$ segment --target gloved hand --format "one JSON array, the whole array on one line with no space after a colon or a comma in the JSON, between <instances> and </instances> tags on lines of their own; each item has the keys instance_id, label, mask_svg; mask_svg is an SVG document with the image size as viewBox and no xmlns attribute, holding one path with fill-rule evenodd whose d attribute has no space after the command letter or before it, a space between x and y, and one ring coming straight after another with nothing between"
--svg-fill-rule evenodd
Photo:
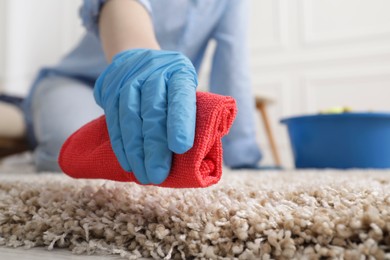
<instances>
[{"instance_id":1,"label":"gloved hand","mask_svg":"<svg viewBox=\"0 0 390 260\"><path fill-rule=\"evenodd\" d=\"M196 97L197 77L196 72L190 60L178 52L143 49L134 49L119 53L114 57L112 62L96 81L94 92L96 102L104 109L112 148L122 168L126 171L132 171L139 182L143 184L160 184L167 178L170 170L172 158L172 152L179 154L186 152L193 146L195 131L196 109Z\"/></svg>"}]
</instances>

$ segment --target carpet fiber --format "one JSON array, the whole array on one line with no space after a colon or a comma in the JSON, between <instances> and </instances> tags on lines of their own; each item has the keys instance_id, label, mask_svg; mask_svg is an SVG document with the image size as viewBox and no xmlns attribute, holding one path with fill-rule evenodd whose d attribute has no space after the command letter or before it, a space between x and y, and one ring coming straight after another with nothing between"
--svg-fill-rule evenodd
<instances>
[{"instance_id":1,"label":"carpet fiber","mask_svg":"<svg viewBox=\"0 0 390 260\"><path fill-rule=\"evenodd\" d=\"M108 181L84 180L74 180L62 175L40 175L0 174L0 245L32 247L39 246L68 248L75 253L117 254L130 259L136 259L140 257L175 259L201 258L278 259L302 258L313 259L324 257L351 259L360 259L364 256L380 259L390 258L390 172L359 171L339 172L335 171L231 172L225 171L222 180L218 185L205 189L167 189L155 187L142 187L132 183L117 183Z\"/></svg>"}]
</instances>

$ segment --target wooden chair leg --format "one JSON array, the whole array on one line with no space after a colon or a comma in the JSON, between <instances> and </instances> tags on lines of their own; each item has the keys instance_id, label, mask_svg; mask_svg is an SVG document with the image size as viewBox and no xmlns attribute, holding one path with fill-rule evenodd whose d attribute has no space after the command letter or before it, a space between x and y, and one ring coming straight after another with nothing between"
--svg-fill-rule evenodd
<instances>
[{"instance_id":1,"label":"wooden chair leg","mask_svg":"<svg viewBox=\"0 0 390 260\"><path fill-rule=\"evenodd\" d=\"M268 115L266 110L266 106L265 102L256 102L256 106L257 108L260 112L264 125L272 153L275 164L275 166L281 166L281 162L277 147L271 127Z\"/></svg>"}]
</instances>

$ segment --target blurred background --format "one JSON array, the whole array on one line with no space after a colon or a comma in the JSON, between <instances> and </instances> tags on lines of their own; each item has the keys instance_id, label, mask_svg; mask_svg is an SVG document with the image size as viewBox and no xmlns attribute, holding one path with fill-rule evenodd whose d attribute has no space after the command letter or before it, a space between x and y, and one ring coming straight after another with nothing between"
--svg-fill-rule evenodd
<instances>
[{"instance_id":1,"label":"blurred background","mask_svg":"<svg viewBox=\"0 0 390 260\"><path fill-rule=\"evenodd\" d=\"M277 102L269 107L270 118L284 166L292 166L292 158L286 130L279 122L282 117L312 113L334 106L348 106L357 111L390 111L390 0L252 0L251 20L251 50L253 83L256 94L273 98ZM82 1L78 0L55 1L51 0L0 0L0 92L25 96L38 69L55 63L74 46L84 32L77 12ZM272 159L262 123L258 115L258 138L265 155L264 163L271 164ZM205 89L209 67L208 58L200 74L201 89ZM213 50L212 43L206 55L211 57Z\"/></svg>"}]
</instances>

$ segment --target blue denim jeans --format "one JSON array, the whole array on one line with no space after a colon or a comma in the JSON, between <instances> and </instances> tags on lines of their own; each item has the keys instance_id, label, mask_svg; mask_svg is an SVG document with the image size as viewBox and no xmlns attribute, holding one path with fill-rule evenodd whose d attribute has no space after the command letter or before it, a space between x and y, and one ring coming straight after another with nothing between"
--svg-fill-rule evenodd
<instances>
[{"instance_id":1,"label":"blue denim jeans","mask_svg":"<svg viewBox=\"0 0 390 260\"><path fill-rule=\"evenodd\" d=\"M61 171L58 162L58 156L62 145L69 136L83 125L103 114L103 110L95 103L93 95L93 89L87 84L77 80L65 77L52 75L45 78L40 81L36 87L31 97L31 101L30 111L32 119L35 139L37 145L34 151L34 158L37 170L41 172L44 171Z\"/></svg>"}]
</instances>

